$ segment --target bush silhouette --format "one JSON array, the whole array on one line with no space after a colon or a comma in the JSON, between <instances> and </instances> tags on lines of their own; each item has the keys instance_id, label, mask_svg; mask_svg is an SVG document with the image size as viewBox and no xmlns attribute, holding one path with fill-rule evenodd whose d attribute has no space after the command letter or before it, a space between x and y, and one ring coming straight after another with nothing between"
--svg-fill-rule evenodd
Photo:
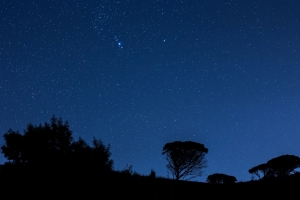
<instances>
[{"instance_id":1,"label":"bush silhouette","mask_svg":"<svg viewBox=\"0 0 300 200\"><path fill-rule=\"evenodd\" d=\"M217 173L210 175L207 177L207 181L208 183L219 184L231 184L236 182L238 180L233 176L232 176L220 173Z\"/></svg>"},{"instance_id":2,"label":"bush silhouette","mask_svg":"<svg viewBox=\"0 0 300 200\"><path fill-rule=\"evenodd\" d=\"M152 178L156 178L156 173L152 168L149 176Z\"/></svg>"}]
</instances>

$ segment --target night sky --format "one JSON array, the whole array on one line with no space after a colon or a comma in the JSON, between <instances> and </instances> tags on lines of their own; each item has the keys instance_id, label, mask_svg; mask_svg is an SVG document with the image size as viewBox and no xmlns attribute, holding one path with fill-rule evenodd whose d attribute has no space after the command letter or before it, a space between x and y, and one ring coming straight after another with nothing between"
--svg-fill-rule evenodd
<instances>
[{"instance_id":1,"label":"night sky","mask_svg":"<svg viewBox=\"0 0 300 200\"><path fill-rule=\"evenodd\" d=\"M127 164L133 166L133 170L147 176L153 168L158 176L167 177L166 159L162 154L162 147L168 142L189 140L204 144L209 150L207 155L208 165L202 177L194 180L204 181L211 173L224 173L235 176L239 182L251 180L249 169L270 159L285 154L300 155L300 11L300 0L259 0L253 1L221 0L69 0L0 0L0 145L4 144L3 134L10 128L23 132L29 122L35 125L46 122L54 115L68 121L75 140L80 136L90 144L94 136L103 141L106 146L110 143L114 169L123 170ZM1 153L0 163L4 163L5 159Z\"/></svg>"}]
</instances>

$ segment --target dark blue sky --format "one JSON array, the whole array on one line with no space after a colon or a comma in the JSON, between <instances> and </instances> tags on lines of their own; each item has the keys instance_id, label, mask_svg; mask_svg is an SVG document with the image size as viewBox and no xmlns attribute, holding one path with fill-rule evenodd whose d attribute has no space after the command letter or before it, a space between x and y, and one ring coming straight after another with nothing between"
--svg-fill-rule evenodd
<instances>
[{"instance_id":1,"label":"dark blue sky","mask_svg":"<svg viewBox=\"0 0 300 200\"><path fill-rule=\"evenodd\" d=\"M248 1L228 0L200 1L186 0L126 0L93 0L89 1L79 0L60 1L48 0L1 0L0 5L0 136L0 145L4 144L2 135L9 129L23 131L28 123L37 124L50 121L52 114L68 121L76 139L80 136L90 143L94 136L103 140L104 144L110 144L115 170L125 169L126 164L133 165L133 170L148 175L153 168L159 176L167 176L166 160L161 153L165 143L177 140L184 141L190 140L204 144L209 150L207 156L208 166L200 180L205 180L208 175L214 173L224 173L236 176L238 180L250 180L249 169L270 159L285 154L300 155L300 110L299 106L300 90L299 80L300 74L300 17L298 0L266 0ZM1 153L0 164L6 161Z\"/></svg>"}]
</instances>

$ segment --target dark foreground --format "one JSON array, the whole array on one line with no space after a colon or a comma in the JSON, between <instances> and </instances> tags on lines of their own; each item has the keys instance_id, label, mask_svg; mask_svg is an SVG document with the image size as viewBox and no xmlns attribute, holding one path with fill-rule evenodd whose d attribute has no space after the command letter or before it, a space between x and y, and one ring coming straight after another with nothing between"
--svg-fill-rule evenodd
<instances>
[{"instance_id":1,"label":"dark foreground","mask_svg":"<svg viewBox=\"0 0 300 200\"><path fill-rule=\"evenodd\" d=\"M300 196L300 179L299 175L282 179L276 179L260 181L254 181L225 185L213 185L205 183L182 181L177 181L168 179L145 176L133 175L115 172L107 173L101 173L86 169L66 170L61 170L46 169L42 170L18 170L2 171L0 175L0 183L1 197L9 197L9 199L20 198L60 198L109 199L176 199L215 199L219 198L234 199L270 199L274 198L279 199L298 199Z\"/></svg>"}]
</instances>

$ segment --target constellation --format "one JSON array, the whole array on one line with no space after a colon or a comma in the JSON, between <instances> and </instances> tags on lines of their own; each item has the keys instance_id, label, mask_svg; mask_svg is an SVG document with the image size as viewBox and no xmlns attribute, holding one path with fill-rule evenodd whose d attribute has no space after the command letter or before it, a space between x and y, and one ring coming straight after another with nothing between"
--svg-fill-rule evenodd
<instances>
[{"instance_id":1,"label":"constellation","mask_svg":"<svg viewBox=\"0 0 300 200\"><path fill-rule=\"evenodd\" d=\"M103 0L101 4L97 7L95 9L92 13L94 14L94 17L92 21L92 24L96 32L101 38L103 41L107 41L108 38L110 38L115 35L119 35L116 33L119 33L124 30L124 26L123 25L127 18L126 17L126 13L122 5L121 6L121 1L105 0ZM123 47L121 40L120 42L118 37L114 37L115 40L117 45L121 50Z\"/></svg>"},{"instance_id":2,"label":"constellation","mask_svg":"<svg viewBox=\"0 0 300 200\"><path fill-rule=\"evenodd\" d=\"M123 41L122 43L116 35L114 38L118 46L118 48L123 49Z\"/></svg>"}]
</instances>

